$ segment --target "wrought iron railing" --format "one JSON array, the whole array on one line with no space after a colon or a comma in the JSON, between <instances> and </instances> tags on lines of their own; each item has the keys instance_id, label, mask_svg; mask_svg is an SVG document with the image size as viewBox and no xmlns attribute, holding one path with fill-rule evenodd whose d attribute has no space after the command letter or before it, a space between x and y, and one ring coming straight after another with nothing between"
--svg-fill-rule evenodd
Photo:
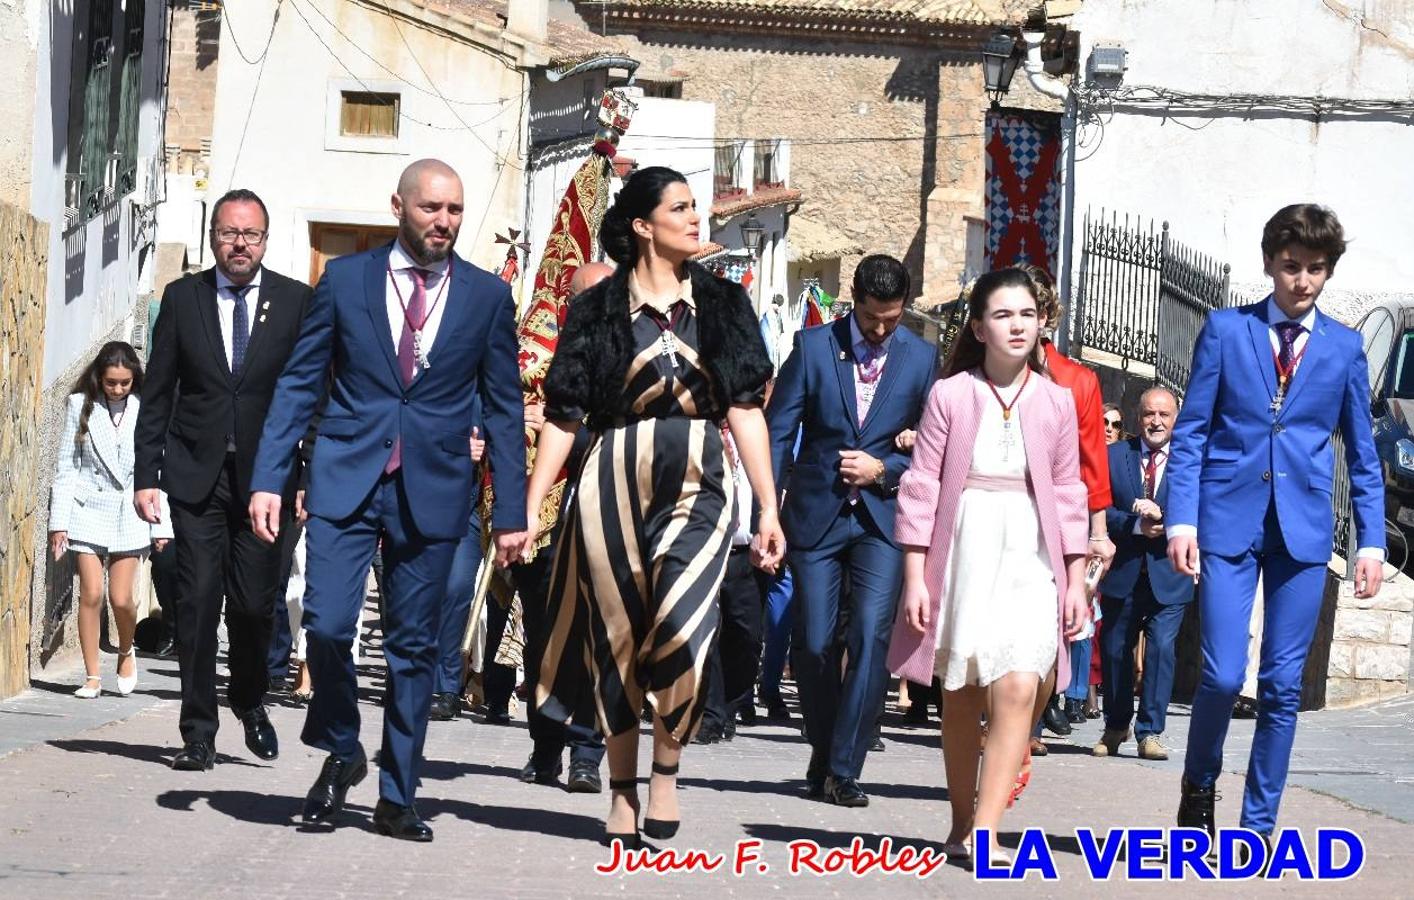
<instances>
[{"instance_id":1,"label":"wrought iron railing","mask_svg":"<svg viewBox=\"0 0 1414 900\"><path fill-rule=\"evenodd\" d=\"M1163 228L1156 329L1157 347L1156 380L1182 397L1191 373L1191 358L1198 336L1209 313L1232 304L1229 286L1230 266L1196 251L1171 238L1165 221Z\"/></svg>"},{"instance_id":2,"label":"wrought iron railing","mask_svg":"<svg viewBox=\"0 0 1414 900\"><path fill-rule=\"evenodd\" d=\"M1082 255L1071 334L1071 347L1087 347L1117 356L1123 369L1128 369L1131 361L1153 366L1157 360L1157 317L1159 273L1163 258L1164 235L1156 233L1151 219L1147 227L1138 219L1102 211L1093 215L1087 212L1083 227Z\"/></svg>"}]
</instances>

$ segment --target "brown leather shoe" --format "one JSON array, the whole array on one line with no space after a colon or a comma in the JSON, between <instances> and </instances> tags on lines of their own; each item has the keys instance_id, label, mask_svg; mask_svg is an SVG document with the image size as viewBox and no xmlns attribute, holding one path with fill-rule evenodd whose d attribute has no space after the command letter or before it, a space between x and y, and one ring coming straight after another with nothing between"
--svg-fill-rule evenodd
<instances>
[{"instance_id":1,"label":"brown leather shoe","mask_svg":"<svg viewBox=\"0 0 1414 900\"><path fill-rule=\"evenodd\" d=\"M1116 730L1106 728L1100 739L1092 748L1092 756L1098 757L1117 756L1120 745L1129 739L1130 733L1128 729Z\"/></svg>"},{"instance_id":2,"label":"brown leather shoe","mask_svg":"<svg viewBox=\"0 0 1414 900\"><path fill-rule=\"evenodd\" d=\"M1032 737L1030 740L1030 752L1033 757L1046 756L1049 752L1047 746L1038 738Z\"/></svg>"},{"instance_id":3,"label":"brown leather shoe","mask_svg":"<svg viewBox=\"0 0 1414 900\"><path fill-rule=\"evenodd\" d=\"M1169 756L1168 750L1163 746L1157 734L1145 735L1138 743L1138 755L1141 759L1152 760L1167 760Z\"/></svg>"}]
</instances>

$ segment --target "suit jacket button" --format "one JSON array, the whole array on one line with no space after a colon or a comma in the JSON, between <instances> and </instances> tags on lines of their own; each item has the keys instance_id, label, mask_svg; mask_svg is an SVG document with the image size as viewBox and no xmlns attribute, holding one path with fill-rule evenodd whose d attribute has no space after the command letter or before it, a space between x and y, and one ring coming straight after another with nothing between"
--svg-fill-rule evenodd
<instances>
[{"instance_id":1,"label":"suit jacket button","mask_svg":"<svg viewBox=\"0 0 1414 900\"><path fill-rule=\"evenodd\" d=\"M1285 431L1284 425L1280 423L1276 423L1273 427L1274 432L1279 434Z\"/></svg>"},{"instance_id":2,"label":"suit jacket button","mask_svg":"<svg viewBox=\"0 0 1414 900\"><path fill-rule=\"evenodd\" d=\"M401 399L402 406L403 405L408 405L410 401L409 400L409 399L405 397Z\"/></svg>"},{"instance_id":3,"label":"suit jacket button","mask_svg":"<svg viewBox=\"0 0 1414 900\"><path fill-rule=\"evenodd\" d=\"M391 448L394 442L391 440L385 440L384 443L385 448Z\"/></svg>"},{"instance_id":4,"label":"suit jacket button","mask_svg":"<svg viewBox=\"0 0 1414 900\"><path fill-rule=\"evenodd\" d=\"M1271 471L1264 471L1262 477L1263 481L1271 481Z\"/></svg>"}]
</instances>

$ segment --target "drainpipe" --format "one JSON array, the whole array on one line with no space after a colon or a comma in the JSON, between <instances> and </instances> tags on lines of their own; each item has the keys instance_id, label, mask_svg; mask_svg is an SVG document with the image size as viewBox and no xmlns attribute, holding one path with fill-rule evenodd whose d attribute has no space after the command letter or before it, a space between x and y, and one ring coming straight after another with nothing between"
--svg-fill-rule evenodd
<instances>
[{"instance_id":1,"label":"drainpipe","mask_svg":"<svg viewBox=\"0 0 1414 900\"><path fill-rule=\"evenodd\" d=\"M1061 144L1060 201L1061 211L1058 236L1057 289L1063 305L1062 321L1057 324L1053 338L1059 351L1069 351L1071 323L1074 316L1083 316L1083 310L1072 309L1074 294L1072 290L1073 261L1072 244L1074 213L1075 143L1077 109L1075 97L1066 81L1045 72L1041 52L1044 32L1024 31L1022 35L1026 45L1025 71L1032 87L1043 95L1064 101L1060 133Z\"/></svg>"}]
</instances>

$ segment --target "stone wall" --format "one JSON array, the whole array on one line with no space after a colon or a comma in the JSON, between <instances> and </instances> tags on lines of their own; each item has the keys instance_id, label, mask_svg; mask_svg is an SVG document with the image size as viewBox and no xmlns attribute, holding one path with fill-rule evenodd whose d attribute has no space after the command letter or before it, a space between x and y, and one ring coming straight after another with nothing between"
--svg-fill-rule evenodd
<instances>
[{"instance_id":1,"label":"stone wall","mask_svg":"<svg viewBox=\"0 0 1414 900\"><path fill-rule=\"evenodd\" d=\"M35 80L38 55L35 3L0 2L0 59L5 59L5 76L0 81L0 114L4 115L5 127L0 129L0 202L17 204L26 208L29 203L35 105Z\"/></svg>"},{"instance_id":2,"label":"stone wall","mask_svg":"<svg viewBox=\"0 0 1414 900\"><path fill-rule=\"evenodd\" d=\"M791 184L805 193L801 213L839 229L871 252L885 252L905 259L922 288L923 306L955 299L966 253L966 215L983 215L986 101L978 53L915 46L723 34L715 35L646 30L637 33L640 57L657 68L685 73L682 98L715 103L718 138L791 138ZM848 284L860 255L842 260L840 283Z\"/></svg>"},{"instance_id":3,"label":"stone wall","mask_svg":"<svg viewBox=\"0 0 1414 900\"><path fill-rule=\"evenodd\" d=\"M1411 672L1411 626L1414 622L1414 579L1386 565L1386 582L1375 598L1356 600L1353 582L1341 582L1338 590L1333 635L1330 650L1326 696L1328 706L1343 706L1400 695L1408 691Z\"/></svg>"},{"instance_id":4,"label":"stone wall","mask_svg":"<svg viewBox=\"0 0 1414 900\"><path fill-rule=\"evenodd\" d=\"M221 22L221 12L216 4L179 0L174 5L171 28L169 78L165 139L171 151L169 163L174 171L191 172L195 165L205 162L209 154L214 119Z\"/></svg>"},{"instance_id":5,"label":"stone wall","mask_svg":"<svg viewBox=\"0 0 1414 900\"><path fill-rule=\"evenodd\" d=\"M36 534L43 535L43 512L36 470L39 456L48 235L47 227L16 207L0 202L0 469L5 481L0 528L0 699L17 693L28 685L27 651L31 629L30 613L35 563Z\"/></svg>"}]
</instances>

